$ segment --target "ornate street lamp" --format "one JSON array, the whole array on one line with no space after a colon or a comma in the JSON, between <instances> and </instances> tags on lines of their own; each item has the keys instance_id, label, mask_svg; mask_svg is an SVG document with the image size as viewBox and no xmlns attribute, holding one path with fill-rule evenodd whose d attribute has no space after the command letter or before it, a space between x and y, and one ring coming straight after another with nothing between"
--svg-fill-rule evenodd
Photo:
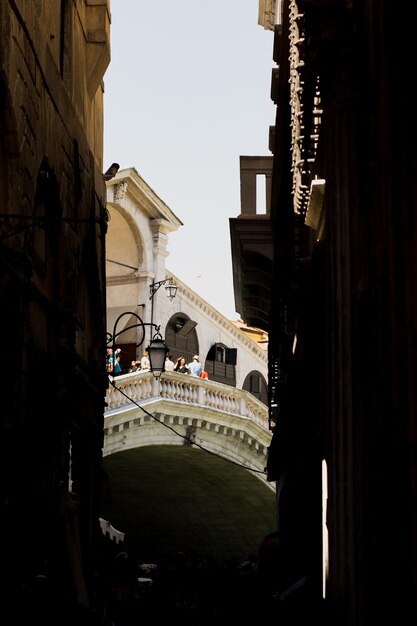
<instances>
[{"instance_id":1,"label":"ornate street lamp","mask_svg":"<svg viewBox=\"0 0 417 626\"><path fill-rule=\"evenodd\" d=\"M165 289L167 297L171 300L175 297L178 289L178 285L176 285L172 277L168 278L160 281L154 282L149 285L150 289L151 309L151 324L153 324L154 297L155 293L157 292L162 285L165 285Z\"/></svg>"},{"instance_id":2,"label":"ornate street lamp","mask_svg":"<svg viewBox=\"0 0 417 626\"><path fill-rule=\"evenodd\" d=\"M150 283L150 300L162 285L165 285L166 295L172 300L176 295L178 288L174 281L172 277L166 279L161 281Z\"/></svg>"},{"instance_id":3,"label":"ornate street lamp","mask_svg":"<svg viewBox=\"0 0 417 626\"><path fill-rule=\"evenodd\" d=\"M136 349L143 344L145 337L145 325L155 329L155 333L146 349L148 353L150 364L150 369L155 378L159 378L161 373L165 371L165 358L169 349L165 343L160 332L160 327L152 323L145 323L139 315L133 312L122 312L115 321L113 328L113 335L107 333L107 346L112 348L114 358L116 347L116 339L123 333L134 328L140 329L141 333L139 337L139 341L136 344ZM120 321L124 316L135 317L138 322L128 326L117 332L117 328Z\"/></svg>"},{"instance_id":4,"label":"ornate street lamp","mask_svg":"<svg viewBox=\"0 0 417 626\"><path fill-rule=\"evenodd\" d=\"M160 374L165 371L165 364L166 356L169 350L168 346L167 346L159 332L157 332L152 339L147 349L150 363L150 368L155 378L159 378Z\"/></svg>"}]
</instances>

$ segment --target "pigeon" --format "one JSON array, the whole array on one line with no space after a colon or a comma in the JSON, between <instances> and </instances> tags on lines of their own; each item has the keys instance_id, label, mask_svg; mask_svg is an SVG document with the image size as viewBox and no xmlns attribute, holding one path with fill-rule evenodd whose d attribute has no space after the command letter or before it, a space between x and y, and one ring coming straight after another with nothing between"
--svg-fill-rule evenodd
<instances>
[{"instance_id":1,"label":"pigeon","mask_svg":"<svg viewBox=\"0 0 417 626\"><path fill-rule=\"evenodd\" d=\"M118 171L120 167L121 166L117 163L113 163L104 174L104 181L108 181L114 177Z\"/></svg>"}]
</instances>

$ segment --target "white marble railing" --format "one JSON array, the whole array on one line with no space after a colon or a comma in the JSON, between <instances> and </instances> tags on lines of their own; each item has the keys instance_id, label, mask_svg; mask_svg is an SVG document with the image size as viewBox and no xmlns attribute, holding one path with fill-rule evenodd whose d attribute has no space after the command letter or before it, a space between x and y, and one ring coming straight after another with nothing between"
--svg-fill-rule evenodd
<instances>
[{"instance_id":1,"label":"white marble railing","mask_svg":"<svg viewBox=\"0 0 417 626\"><path fill-rule=\"evenodd\" d=\"M147 403L152 399L166 399L210 408L234 415L251 419L256 424L269 431L268 412L267 406L261 402L247 391L216 382L175 372L164 372L158 380L150 373L142 373L138 372L115 377L109 387L106 397L107 406L105 415L132 407L136 404Z\"/></svg>"}]
</instances>

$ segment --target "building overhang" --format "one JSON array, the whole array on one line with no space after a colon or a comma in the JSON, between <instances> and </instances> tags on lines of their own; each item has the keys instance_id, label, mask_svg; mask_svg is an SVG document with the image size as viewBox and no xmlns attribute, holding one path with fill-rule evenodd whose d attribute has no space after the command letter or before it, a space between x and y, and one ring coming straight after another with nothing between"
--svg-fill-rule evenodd
<instances>
[{"instance_id":1,"label":"building overhang","mask_svg":"<svg viewBox=\"0 0 417 626\"><path fill-rule=\"evenodd\" d=\"M269 318L271 297L273 248L273 241L271 223L268 215L242 215L236 218L229 218L231 242L233 280L235 303L236 309L248 326L259 328L267 332L269 331Z\"/></svg>"}]
</instances>

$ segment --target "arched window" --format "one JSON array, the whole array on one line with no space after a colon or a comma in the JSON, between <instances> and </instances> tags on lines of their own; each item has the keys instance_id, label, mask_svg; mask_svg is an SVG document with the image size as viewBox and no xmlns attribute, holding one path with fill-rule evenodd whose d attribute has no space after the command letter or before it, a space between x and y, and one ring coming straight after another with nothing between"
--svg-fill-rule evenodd
<instances>
[{"instance_id":1,"label":"arched window","mask_svg":"<svg viewBox=\"0 0 417 626\"><path fill-rule=\"evenodd\" d=\"M32 256L37 271L42 273L46 271L47 253L48 241L56 243L57 238L56 233L58 226L58 221L50 219L61 214L59 201L58 188L56 178L45 157L39 169L33 208L33 227L31 231L31 240L29 244L32 249Z\"/></svg>"},{"instance_id":2,"label":"arched window","mask_svg":"<svg viewBox=\"0 0 417 626\"><path fill-rule=\"evenodd\" d=\"M196 329L197 323L189 318L186 314L181 313L177 313L171 317L167 324L165 332L165 341L168 347L174 361L177 357L183 356L187 363L191 361L194 354L199 354L199 344ZM203 355L201 355L201 360L203 364Z\"/></svg>"},{"instance_id":3,"label":"arched window","mask_svg":"<svg viewBox=\"0 0 417 626\"><path fill-rule=\"evenodd\" d=\"M210 349L207 355L204 368L208 373L209 379L236 387L236 382L235 367L237 360L237 350L234 348L230 348L220 343L215 343Z\"/></svg>"},{"instance_id":4,"label":"arched window","mask_svg":"<svg viewBox=\"0 0 417 626\"><path fill-rule=\"evenodd\" d=\"M246 377L242 388L248 391L266 405L268 405L268 393L267 384L262 374L255 370L249 373Z\"/></svg>"}]
</instances>

